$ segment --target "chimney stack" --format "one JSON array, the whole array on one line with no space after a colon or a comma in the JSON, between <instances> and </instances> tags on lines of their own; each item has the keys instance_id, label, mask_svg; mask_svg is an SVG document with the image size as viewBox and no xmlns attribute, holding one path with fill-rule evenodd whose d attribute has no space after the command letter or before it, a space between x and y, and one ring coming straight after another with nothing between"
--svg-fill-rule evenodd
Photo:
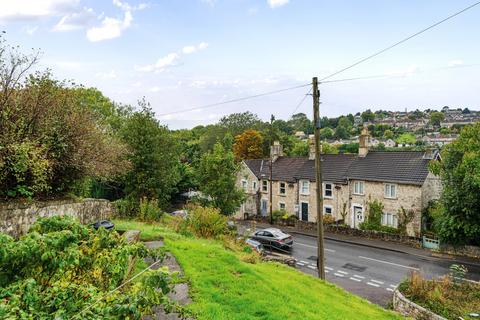
<instances>
[{"instance_id":1,"label":"chimney stack","mask_svg":"<svg viewBox=\"0 0 480 320\"><path fill-rule=\"evenodd\" d=\"M365 157L368 153L369 146L369 142L370 138L367 126L364 126L362 130L361 134L359 138L359 149L358 156L361 157Z\"/></svg>"},{"instance_id":2,"label":"chimney stack","mask_svg":"<svg viewBox=\"0 0 480 320\"><path fill-rule=\"evenodd\" d=\"M271 153L272 161L275 162L278 158L279 157L283 156L283 148L279 141L274 141L273 145L271 147Z\"/></svg>"}]
</instances>

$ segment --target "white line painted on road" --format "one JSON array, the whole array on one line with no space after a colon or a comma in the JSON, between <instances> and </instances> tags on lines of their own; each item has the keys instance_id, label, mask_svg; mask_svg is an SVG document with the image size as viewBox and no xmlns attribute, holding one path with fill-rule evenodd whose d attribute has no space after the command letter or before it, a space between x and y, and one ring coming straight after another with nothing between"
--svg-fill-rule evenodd
<instances>
[{"instance_id":1,"label":"white line painted on road","mask_svg":"<svg viewBox=\"0 0 480 320\"><path fill-rule=\"evenodd\" d=\"M384 284L384 282L372 279L371 278L371 282L372 282L382 285Z\"/></svg>"},{"instance_id":2,"label":"white line painted on road","mask_svg":"<svg viewBox=\"0 0 480 320\"><path fill-rule=\"evenodd\" d=\"M317 249L317 246L314 246L298 242L295 242L295 244L296 244L307 247ZM336 251L336 250L325 248L324 249L325 251L335 253Z\"/></svg>"},{"instance_id":3,"label":"white line painted on road","mask_svg":"<svg viewBox=\"0 0 480 320\"><path fill-rule=\"evenodd\" d=\"M324 273L329 273L331 271L327 270L323 270L326 272Z\"/></svg>"},{"instance_id":4,"label":"white line painted on road","mask_svg":"<svg viewBox=\"0 0 480 320\"><path fill-rule=\"evenodd\" d=\"M378 284L370 282L367 282L367 286L368 285L376 287L380 287Z\"/></svg>"},{"instance_id":5,"label":"white line painted on road","mask_svg":"<svg viewBox=\"0 0 480 320\"><path fill-rule=\"evenodd\" d=\"M387 291L393 292L394 290L391 288L386 288Z\"/></svg>"},{"instance_id":6,"label":"white line painted on road","mask_svg":"<svg viewBox=\"0 0 480 320\"><path fill-rule=\"evenodd\" d=\"M300 262L297 262L296 265L301 266L305 266L305 264Z\"/></svg>"},{"instance_id":7,"label":"white line painted on road","mask_svg":"<svg viewBox=\"0 0 480 320\"><path fill-rule=\"evenodd\" d=\"M301 260L299 261L304 264L309 264L309 262Z\"/></svg>"},{"instance_id":8,"label":"white line painted on road","mask_svg":"<svg viewBox=\"0 0 480 320\"><path fill-rule=\"evenodd\" d=\"M333 271L333 268L332 268L325 266L325 269L328 270Z\"/></svg>"},{"instance_id":9,"label":"white line painted on road","mask_svg":"<svg viewBox=\"0 0 480 320\"><path fill-rule=\"evenodd\" d=\"M311 269L315 270L318 269L314 266L310 265L306 266Z\"/></svg>"},{"instance_id":10,"label":"white line painted on road","mask_svg":"<svg viewBox=\"0 0 480 320\"><path fill-rule=\"evenodd\" d=\"M334 273L334 275L340 277L344 277L344 275L339 273Z\"/></svg>"},{"instance_id":11,"label":"white line painted on road","mask_svg":"<svg viewBox=\"0 0 480 320\"><path fill-rule=\"evenodd\" d=\"M395 289L397 286L397 285L390 284L389 287L390 285L390 287Z\"/></svg>"},{"instance_id":12,"label":"white line painted on road","mask_svg":"<svg viewBox=\"0 0 480 320\"><path fill-rule=\"evenodd\" d=\"M415 270L419 270L421 269L409 266L402 265L386 261L370 258L362 256L359 256L359 258L365 259L382 263L392 265L409 269Z\"/></svg>"},{"instance_id":13,"label":"white line painted on road","mask_svg":"<svg viewBox=\"0 0 480 320\"><path fill-rule=\"evenodd\" d=\"M342 273L343 274L348 275L348 272L345 272L341 270L337 270L338 273Z\"/></svg>"},{"instance_id":14,"label":"white line painted on road","mask_svg":"<svg viewBox=\"0 0 480 320\"><path fill-rule=\"evenodd\" d=\"M355 277L362 279L366 279L365 278L364 276L356 275L356 274L352 276Z\"/></svg>"},{"instance_id":15,"label":"white line painted on road","mask_svg":"<svg viewBox=\"0 0 480 320\"><path fill-rule=\"evenodd\" d=\"M348 279L353 280L359 282L363 281L362 280L354 277L351 277Z\"/></svg>"}]
</instances>

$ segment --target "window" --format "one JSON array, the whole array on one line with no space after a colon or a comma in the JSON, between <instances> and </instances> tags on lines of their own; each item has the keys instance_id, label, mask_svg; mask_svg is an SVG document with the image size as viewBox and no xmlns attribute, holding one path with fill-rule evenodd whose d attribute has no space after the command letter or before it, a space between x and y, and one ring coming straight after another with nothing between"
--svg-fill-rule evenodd
<instances>
[{"instance_id":1,"label":"window","mask_svg":"<svg viewBox=\"0 0 480 320\"><path fill-rule=\"evenodd\" d=\"M286 186L285 182L280 182L279 185L279 194L284 195L286 194Z\"/></svg>"},{"instance_id":2,"label":"window","mask_svg":"<svg viewBox=\"0 0 480 320\"><path fill-rule=\"evenodd\" d=\"M263 192L267 192L268 190L268 181L264 180L262 182L262 190Z\"/></svg>"},{"instance_id":3,"label":"window","mask_svg":"<svg viewBox=\"0 0 480 320\"><path fill-rule=\"evenodd\" d=\"M324 214L331 215L333 213L333 209L332 206L326 206L328 205L324 206Z\"/></svg>"},{"instance_id":4,"label":"window","mask_svg":"<svg viewBox=\"0 0 480 320\"><path fill-rule=\"evenodd\" d=\"M381 220L382 225L383 225L396 228L398 227L398 222L397 215L389 213L383 213L382 216L382 222Z\"/></svg>"},{"instance_id":5,"label":"window","mask_svg":"<svg viewBox=\"0 0 480 320\"><path fill-rule=\"evenodd\" d=\"M286 208L286 207L285 203L280 202L279 205L279 209L281 210L285 210Z\"/></svg>"},{"instance_id":6,"label":"window","mask_svg":"<svg viewBox=\"0 0 480 320\"><path fill-rule=\"evenodd\" d=\"M329 183L325 183L324 193L324 197L329 198L333 198L333 184Z\"/></svg>"},{"instance_id":7,"label":"window","mask_svg":"<svg viewBox=\"0 0 480 320\"><path fill-rule=\"evenodd\" d=\"M385 184L385 197L388 198L396 198L396 185L394 184Z\"/></svg>"},{"instance_id":8,"label":"window","mask_svg":"<svg viewBox=\"0 0 480 320\"><path fill-rule=\"evenodd\" d=\"M363 195L364 193L364 182L362 181L355 181L354 184L354 189L353 193L359 195Z\"/></svg>"},{"instance_id":9,"label":"window","mask_svg":"<svg viewBox=\"0 0 480 320\"><path fill-rule=\"evenodd\" d=\"M248 182L246 180L242 180L241 184L242 182L242 188L245 190L243 191L247 191L248 186Z\"/></svg>"},{"instance_id":10,"label":"window","mask_svg":"<svg viewBox=\"0 0 480 320\"><path fill-rule=\"evenodd\" d=\"M309 195L309 186L310 182L307 180L302 180L301 183L301 191L300 193L304 195Z\"/></svg>"},{"instance_id":11,"label":"window","mask_svg":"<svg viewBox=\"0 0 480 320\"><path fill-rule=\"evenodd\" d=\"M257 190L257 183L255 180L252 185L252 188L255 193Z\"/></svg>"}]
</instances>

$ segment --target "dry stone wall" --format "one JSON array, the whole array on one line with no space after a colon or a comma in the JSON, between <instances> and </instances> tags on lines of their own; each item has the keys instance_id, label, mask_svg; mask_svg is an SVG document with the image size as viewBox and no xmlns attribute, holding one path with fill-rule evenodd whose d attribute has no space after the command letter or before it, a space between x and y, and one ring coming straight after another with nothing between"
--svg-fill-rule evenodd
<instances>
[{"instance_id":1,"label":"dry stone wall","mask_svg":"<svg viewBox=\"0 0 480 320\"><path fill-rule=\"evenodd\" d=\"M78 201L68 200L41 202L34 202L22 203L16 202L0 204L0 232L8 234L14 237L19 237L27 232L30 227L38 219L44 217L48 217L60 215L67 215L76 218L83 224L88 224L103 219L107 219L113 215L114 211L114 206L108 200L98 199L83 199Z\"/></svg>"}]
</instances>

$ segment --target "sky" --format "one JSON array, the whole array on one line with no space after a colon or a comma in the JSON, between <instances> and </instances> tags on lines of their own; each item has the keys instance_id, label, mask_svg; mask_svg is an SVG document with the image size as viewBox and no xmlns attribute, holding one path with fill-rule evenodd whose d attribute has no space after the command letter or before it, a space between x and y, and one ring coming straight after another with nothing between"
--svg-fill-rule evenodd
<instances>
[{"instance_id":1,"label":"sky","mask_svg":"<svg viewBox=\"0 0 480 320\"><path fill-rule=\"evenodd\" d=\"M95 87L116 102L134 105L144 96L161 121L172 129L186 128L217 122L222 116L236 112L250 111L267 121L272 113L277 118L288 119L303 100L297 111L312 115L312 99L307 94L309 87L303 87L276 94L210 108L200 108L206 105L310 83L313 76L321 78L394 43L472 4L475 0L424 0L420 1L382 0L150 0L0 0L0 29L6 32L4 38L12 45L18 45L26 52L35 47L42 51L38 69L50 68L57 79L70 79L89 87ZM321 116L334 116L360 112L366 109L405 110L440 108L444 105L480 110L480 5L383 54L331 78L335 80L359 77L382 76L369 79L321 84ZM184 112L179 111L197 107L196 111Z\"/></svg>"}]
</instances>

